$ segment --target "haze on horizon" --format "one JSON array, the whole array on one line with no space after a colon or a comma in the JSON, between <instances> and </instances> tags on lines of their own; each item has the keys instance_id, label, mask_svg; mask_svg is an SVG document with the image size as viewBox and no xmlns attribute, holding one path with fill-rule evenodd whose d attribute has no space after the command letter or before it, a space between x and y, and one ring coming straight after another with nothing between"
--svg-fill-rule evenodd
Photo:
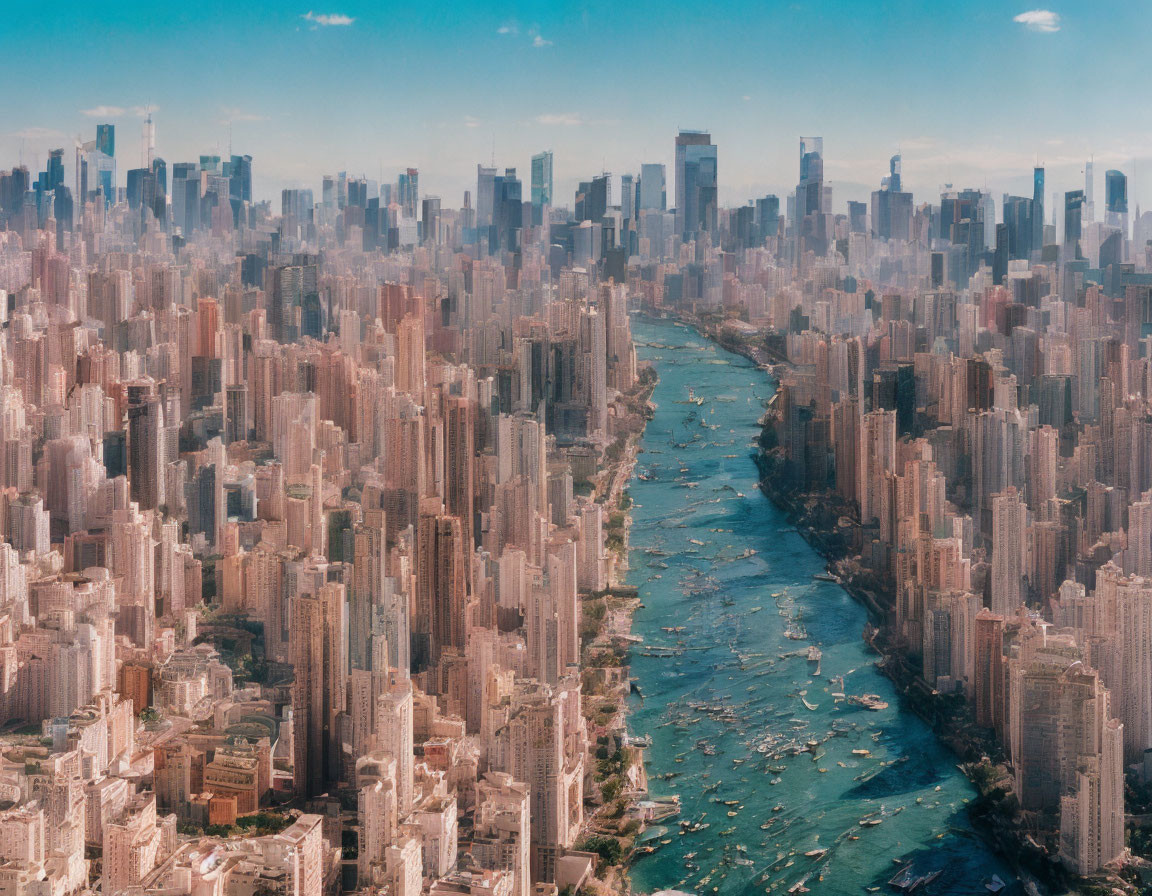
<instances>
[{"instance_id":1,"label":"haze on horizon","mask_svg":"<svg viewBox=\"0 0 1152 896\"><path fill-rule=\"evenodd\" d=\"M0 128L0 164L40 167L52 147L70 148L103 121L117 125L124 167L137 164L143 115L153 110L159 154L171 162L216 150L253 155L256 196L271 199L285 186L318 187L321 175L341 170L386 182L409 165L421 169L422 191L457 207L480 162L527 171L530 155L546 148L555 152L557 204L570 203L576 183L602 170L633 173L643 161L671 165L673 134L682 127L708 129L719 148L721 204L736 205L769 192L784 196L795 184L799 134L821 134L837 208L876 189L892 153L902 153L906 187L925 202L945 184L1027 194L1034 162L1046 166L1050 190L1082 186L1084 162L1093 156L1098 177L1114 166L1129 175L1132 205L1152 203L1152 123L1142 111L1141 50L1152 37L1152 21L1138 0L1033 8L1024 3L887 4L883 12L861 2L734 2L717 11L683 2L512 4L501 10L477 3L422 9L354 2L314 7L257 2L241 8L210 4L155 11L139 2L100 6L68 1L7 22L0 48L8 62L5 123Z\"/></svg>"}]
</instances>

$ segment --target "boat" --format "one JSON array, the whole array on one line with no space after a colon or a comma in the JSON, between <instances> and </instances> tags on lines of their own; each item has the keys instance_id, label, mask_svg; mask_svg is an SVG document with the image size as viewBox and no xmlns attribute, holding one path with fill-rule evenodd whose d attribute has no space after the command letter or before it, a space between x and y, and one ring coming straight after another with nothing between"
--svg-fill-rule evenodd
<instances>
[{"instance_id":1,"label":"boat","mask_svg":"<svg viewBox=\"0 0 1152 896\"><path fill-rule=\"evenodd\" d=\"M811 663L819 663L822 658L822 653L818 646L814 645L810 645L807 650L807 660Z\"/></svg>"},{"instance_id":2,"label":"boat","mask_svg":"<svg viewBox=\"0 0 1152 896\"><path fill-rule=\"evenodd\" d=\"M870 751L866 749L852 749L851 754L856 756L867 757L871 755Z\"/></svg>"},{"instance_id":3,"label":"boat","mask_svg":"<svg viewBox=\"0 0 1152 896\"><path fill-rule=\"evenodd\" d=\"M896 873L889 881L889 885L905 892L910 892L933 881L940 875L941 871L937 870L926 874L918 874L914 872L913 866L909 864Z\"/></svg>"},{"instance_id":4,"label":"boat","mask_svg":"<svg viewBox=\"0 0 1152 896\"><path fill-rule=\"evenodd\" d=\"M878 695L872 694L865 694L861 695L852 695L847 697L847 702L852 705L859 706L871 711L878 711L888 708L889 704Z\"/></svg>"},{"instance_id":5,"label":"boat","mask_svg":"<svg viewBox=\"0 0 1152 896\"><path fill-rule=\"evenodd\" d=\"M821 848L811 850L807 851L804 855L808 858L814 859L823 857L828 850Z\"/></svg>"},{"instance_id":6,"label":"boat","mask_svg":"<svg viewBox=\"0 0 1152 896\"><path fill-rule=\"evenodd\" d=\"M867 819L862 819L857 823L862 827L870 827L880 825L884 819L876 818L865 818Z\"/></svg>"},{"instance_id":7,"label":"boat","mask_svg":"<svg viewBox=\"0 0 1152 896\"><path fill-rule=\"evenodd\" d=\"M803 627L791 622L790 622L786 629L785 628L784 636L791 640L803 640L807 638L807 634Z\"/></svg>"},{"instance_id":8,"label":"boat","mask_svg":"<svg viewBox=\"0 0 1152 896\"><path fill-rule=\"evenodd\" d=\"M817 573L812 576L813 580L829 582L839 583L839 578L833 574L825 572L826 573Z\"/></svg>"},{"instance_id":9,"label":"boat","mask_svg":"<svg viewBox=\"0 0 1152 896\"><path fill-rule=\"evenodd\" d=\"M811 703L804 698L801 698L802 702L808 710L813 711L817 710L817 705Z\"/></svg>"},{"instance_id":10,"label":"boat","mask_svg":"<svg viewBox=\"0 0 1152 896\"><path fill-rule=\"evenodd\" d=\"M993 893L998 893L1008 885L997 875L993 875L990 881L985 883L985 888Z\"/></svg>"}]
</instances>

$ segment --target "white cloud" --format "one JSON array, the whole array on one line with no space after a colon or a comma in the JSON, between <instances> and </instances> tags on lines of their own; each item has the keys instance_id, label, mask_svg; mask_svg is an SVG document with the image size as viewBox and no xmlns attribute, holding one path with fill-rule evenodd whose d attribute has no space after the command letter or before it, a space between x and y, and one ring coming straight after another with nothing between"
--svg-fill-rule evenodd
<instances>
[{"instance_id":1,"label":"white cloud","mask_svg":"<svg viewBox=\"0 0 1152 896\"><path fill-rule=\"evenodd\" d=\"M233 108L223 107L221 110L222 119L221 124L228 124L242 122L259 122L267 120L267 116L255 113L249 112L239 108Z\"/></svg>"},{"instance_id":2,"label":"white cloud","mask_svg":"<svg viewBox=\"0 0 1152 896\"><path fill-rule=\"evenodd\" d=\"M100 105L87 109L81 110L82 114L87 117L98 118L107 118L120 117L125 114L125 109L121 107L105 105Z\"/></svg>"},{"instance_id":3,"label":"white cloud","mask_svg":"<svg viewBox=\"0 0 1152 896\"><path fill-rule=\"evenodd\" d=\"M310 22L315 26L351 26L355 20L354 18L344 14L317 14L310 11L301 17Z\"/></svg>"},{"instance_id":4,"label":"white cloud","mask_svg":"<svg viewBox=\"0 0 1152 896\"><path fill-rule=\"evenodd\" d=\"M1035 9L1020 13L1014 17L1013 21L1024 26L1029 30L1041 33L1054 33L1059 31L1061 27L1061 20L1060 15L1050 10L1042 9Z\"/></svg>"},{"instance_id":5,"label":"white cloud","mask_svg":"<svg viewBox=\"0 0 1152 896\"><path fill-rule=\"evenodd\" d=\"M99 105L94 107L81 110L81 114L90 118L96 118L145 117L151 112L156 111L158 107L140 105L127 107L108 105Z\"/></svg>"},{"instance_id":6,"label":"white cloud","mask_svg":"<svg viewBox=\"0 0 1152 896\"><path fill-rule=\"evenodd\" d=\"M553 45L553 41L544 38L541 33L538 25L532 25L527 32L528 36L531 38L532 46L536 48L545 48Z\"/></svg>"},{"instance_id":7,"label":"white cloud","mask_svg":"<svg viewBox=\"0 0 1152 896\"><path fill-rule=\"evenodd\" d=\"M579 115L572 113L564 113L560 114L552 113L538 115L535 120L538 124L549 126L563 126L570 127L579 126L584 123Z\"/></svg>"},{"instance_id":8,"label":"white cloud","mask_svg":"<svg viewBox=\"0 0 1152 896\"><path fill-rule=\"evenodd\" d=\"M509 22L500 26L497 30L497 33L501 35L509 35L514 36L519 34L519 28L517 24L513 22Z\"/></svg>"},{"instance_id":9,"label":"white cloud","mask_svg":"<svg viewBox=\"0 0 1152 896\"><path fill-rule=\"evenodd\" d=\"M742 95L742 100L746 102L751 100L751 96L749 95Z\"/></svg>"},{"instance_id":10,"label":"white cloud","mask_svg":"<svg viewBox=\"0 0 1152 896\"><path fill-rule=\"evenodd\" d=\"M481 126L481 121L470 115L466 115L464 118L464 126L470 128L477 128Z\"/></svg>"}]
</instances>

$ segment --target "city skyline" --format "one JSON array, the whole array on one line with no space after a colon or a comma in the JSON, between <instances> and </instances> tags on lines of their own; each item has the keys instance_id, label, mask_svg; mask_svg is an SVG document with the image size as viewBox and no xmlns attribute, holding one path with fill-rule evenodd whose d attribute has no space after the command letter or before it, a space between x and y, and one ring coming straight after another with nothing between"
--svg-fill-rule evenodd
<instances>
[{"instance_id":1,"label":"city skyline","mask_svg":"<svg viewBox=\"0 0 1152 896\"><path fill-rule=\"evenodd\" d=\"M0 124L0 888L2 896L663 896L882 892L1152 895L1152 366L1152 152L1141 51L1152 36L1152 9L1130 0L1037 7L960 0L947 6L831 0L522 4L273 6L60 3L5 23L5 113Z\"/></svg>"},{"instance_id":2,"label":"city skyline","mask_svg":"<svg viewBox=\"0 0 1152 896\"><path fill-rule=\"evenodd\" d=\"M1084 4L1042 10L1014 4L956 4L930 13L907 9L871 19L850 3L835 6L731 6L710 17L680 16L678 8L632 7L612 14L608 29L596 9L510 7L504 15L466 6L449 15L417 12L403 17L355 4L318 10L252 7L223 16L202 9L155 20L128 6L98 11L66 3L46 17L17 21L0 39L6 58L30 62L12 78L0 155L9 166L22 155L30 168L102 119L119 125L125 162L135 166L144 111L154 109L158 151L168 161L231 148L258 158L255 194L269 197L284 187L311 187L334 169L379 180L410 166L421 168L426 192L457 205L477 161L526 171L531 155L547 147L555 151L557 195L562 199L595 170L630 171L643 162L673 163L668 135L684 127L708 130L721 148L720 203L729 206L791 185L794 140L802 133L822 133L826 140L826 176L842 199L863 199L891 154L904 155L906 185L915 193L933 193L945 183L1022 194L1035 161L1048 168L1049 182L1070 189L1091 157L1099 170L1122 167L1130 176L1132 204L1152 205L1152 125L1128 111L1141 103L1132 55L1115 49L1115 33L1135 50L1152 32L1137 3L1110 3L1106 15L1091 15ZM42 85L34 76L32 49L62 76ZM118 45L114 55L85 38L95 30ZM1068 61L1087 53L1092 57L1091 78ZM702 62L685 78L684 54ZM201 46L215 47L210 66Z\"/></svg>"}]
</instances>

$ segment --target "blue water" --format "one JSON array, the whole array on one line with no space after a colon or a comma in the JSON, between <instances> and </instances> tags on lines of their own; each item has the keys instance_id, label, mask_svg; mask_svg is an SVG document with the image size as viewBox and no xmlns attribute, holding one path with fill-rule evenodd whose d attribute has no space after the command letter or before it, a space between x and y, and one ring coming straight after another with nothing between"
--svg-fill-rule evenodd
<instances>
[{"instance_id":1,"label":"blue water","mask_svg":"<svg viewBox=\"0 0 1152 896\"><path fill-rule=\"evenodd\" d=\"M811 578L825 569L821 560L758 489L752 454L764 401L773 393L771 378L744 359L724 351L687 329L670 323L634 320L640 358L653 362L661 378L653 396L658 408L644 435L636 472L651 478L634 480L629 583L638 587L644 607L635 616L633 630L645 643L633 650L632 670L643 696L633 699L629 728L654 740L645 761L653 796L681 795L683 819L708 823L708 828L683 835L675 818L650 835L658 850L634 864L633 889L644 893L670 887L700 894L784 893L800 882L814 893L860 893L870 886L894 893L886 882L900 869L894 860L912 862L915 873L941 872L917 894L989 893L984 884L994 873L1009 882L1014 877L969 827L965 805L975 792L923 721L901 709L891 683L880 674L861 637L867 614L839 586ZM879 694L890 706L875 713L834 698L838 675L847 694ZM823 651L818 670L804 655L810 643ZM788 625L805 639L785 638ZM704 404L689 403L689 388ZM812 741L808 752L790 753ZM814 859L805 852L827 850Z\"/></svg>"}]
</instances>

